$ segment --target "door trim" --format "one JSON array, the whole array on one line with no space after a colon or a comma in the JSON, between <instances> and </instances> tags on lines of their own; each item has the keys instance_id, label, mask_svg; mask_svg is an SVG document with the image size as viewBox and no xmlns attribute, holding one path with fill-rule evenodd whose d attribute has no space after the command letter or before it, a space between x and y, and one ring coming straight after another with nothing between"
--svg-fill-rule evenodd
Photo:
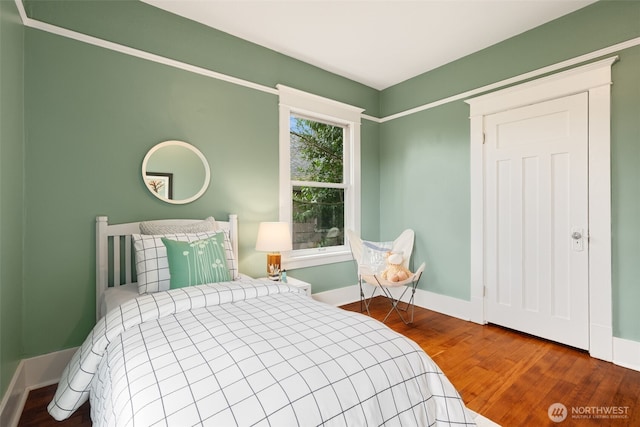
<instances>
[{"instance_id":1,"label":"door trim","mask_svg":"<svg viewBox=\"0 0 640 427\"><path fill-rule=\"evenodd\" d=\"M483 124L485 115L583 92L588 92L589 181L589 350L592 357L612 362L613 355L611 252L610 107L611 66L619 59L615 56L506 89L466 100L470 107L470 124L471 256L470 320L482 324L486 323L484 308L484 173Z\"/></svg>"}]
</instances>

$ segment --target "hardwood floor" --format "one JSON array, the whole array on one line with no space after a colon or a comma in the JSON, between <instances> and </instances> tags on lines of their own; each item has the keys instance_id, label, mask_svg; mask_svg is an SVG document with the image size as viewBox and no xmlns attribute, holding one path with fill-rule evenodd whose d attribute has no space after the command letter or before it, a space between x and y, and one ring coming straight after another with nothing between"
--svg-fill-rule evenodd
<instances>
[{"instance_id":1,"label":"hardwood floor","mask_svg":"<svg viewBox=\"0 0 640 427\"><path fill-rule=\"evenodd\" d=\"M91 426L90 409L88 401L69 418L63 422L59 422L52 418L47 411L47 406L54 396L58 384L55 384L50 386L34 390L29 393L18 427L51 427L55 426L72 427L80 427Z\"/></svg>"},{"instance_id":2,"label":"hardwood floor","mask_svg":"<svg viewBox=\"0 0 640 427\"><path fill-rule=\"evenodd\" d=\"M387 321L387 325L418 343L441 368L460 393L469 408L504 426L640 426L640 372L624 368L592 358L585 352L493 325L480 325L464 321L423 309L416 309L414 323L408 326L392 315ZM568 417L564 422L556 424L548 418L548 408L555 403L562 403L568 409ZM372 316L381 318L389 305L384 299L377 299ZM587 411L598 412L614 411L627 418L606 418L595 414L588 418ZM359 302L342 308L359 311ZM571 411L581 412L574 419Z\"/></svg>"},{"instance_id":3,"label":"hardwood floor","mask_svg":"<svg viewBox=\"0 0 640 427\"><path fill-rule=\"evenodd\" d=\"M393 313L387 321L387 325L418 343L441 368L458 390L469 408L504 426L640 426L640 373L592 358L585 352L492 325L478 325L416 307L414 323L406 326ZM68 420L58 423L47 414L46 407L55 392L55 385L30 392L19 427L90 426L90 409L87 403ZM562 403L569 410L565 422L555 423L548 418L548 407L555 403ZM378 297L372 304L372 316L381 319L386 313L387 302ZM359 302L342 307L348 310L359 311Z\"/></svg>"}]
</instances>

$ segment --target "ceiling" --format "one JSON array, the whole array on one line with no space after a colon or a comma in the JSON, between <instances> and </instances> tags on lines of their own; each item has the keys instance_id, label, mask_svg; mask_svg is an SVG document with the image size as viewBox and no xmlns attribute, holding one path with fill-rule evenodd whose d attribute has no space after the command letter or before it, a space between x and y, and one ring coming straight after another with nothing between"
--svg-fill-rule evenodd
<instances>
[{"instance_id":1,"label":"ceiling","mask_svg":"<svg viewBox=\"0 0 640 427\"><path fill-rule=\"evenodd\" d=\"M173 13L209 26L377 89L381 90L497 43L595 2L595 0L314 0L142 0L147 3Z\"/></svg>"}]
</instances>

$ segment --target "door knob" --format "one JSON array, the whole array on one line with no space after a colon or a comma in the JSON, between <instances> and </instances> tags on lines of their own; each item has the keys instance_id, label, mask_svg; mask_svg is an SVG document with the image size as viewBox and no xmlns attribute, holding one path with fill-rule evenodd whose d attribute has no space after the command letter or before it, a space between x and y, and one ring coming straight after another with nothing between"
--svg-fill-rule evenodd
<instances>
[{"instance_id":1,"label":"door knob","mask_svg":"<svg viewBox=\"0 0 640 427\"><path fill-rule=\"evenodd\" d=\"M582 229L578 227L575 227L571 229L571 237L573 240L572 247L574 252L579 252L583 251L585 242L583 238L583 229Z\"/></svg>"}]
</instances>

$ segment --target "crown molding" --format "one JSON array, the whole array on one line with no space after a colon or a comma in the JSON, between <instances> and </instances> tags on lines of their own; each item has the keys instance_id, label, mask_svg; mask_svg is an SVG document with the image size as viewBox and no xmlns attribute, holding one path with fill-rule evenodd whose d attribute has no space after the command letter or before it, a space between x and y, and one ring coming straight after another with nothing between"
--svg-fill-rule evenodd
<instances>
[{"instance_id":1,"label":"crown molding","mask_svg":"<svg viewBox=\"0 0 640 427\"><path fill-rule=\"evenodd\" d=\"M126 46L50 24L30 18L26 14L22 0L15 0L16 5L23 23L27 27L36 29L106 49L169 66L175 68L245 87L275 95L279 93L277 89L262 85L221 73L205 68L186 63L159 55Z\"/></svg>"},{"instance_id":2,"label":"crown molding","mask_svg":"<svg viewBox=\"0 0 640 427\"><path fill-rule=\"evenodd\" d=\"M626 41L573 58L506 79L439 100L381 118L380 121L382 123L430 109L442 105L456 101L463 100L488 92L509 86L551 73L565 69L609 55L619 51L640 45L640 37Z\"/></svg>"},{"instance_id":3,"label":"crown molding","mask_svg":"<svg viewBox=\"0 0 640 427\"><path fill-rule=\"evenodd\" d=\"M186 71L275 95L279 94L278 89L266 86L172 59L83 34L30 18L26 14L22 0L14 0L23 23L27 27L37 29L64 37L151 61ZM380 118L361 113L361 118L378 123L383 123L414 114L456 101L463 100L488 92L544 75L585 63L616 52L640 45L640 36L629 40L560 62L503 80L461 93Z\"/></svg>"}]
</instances>

